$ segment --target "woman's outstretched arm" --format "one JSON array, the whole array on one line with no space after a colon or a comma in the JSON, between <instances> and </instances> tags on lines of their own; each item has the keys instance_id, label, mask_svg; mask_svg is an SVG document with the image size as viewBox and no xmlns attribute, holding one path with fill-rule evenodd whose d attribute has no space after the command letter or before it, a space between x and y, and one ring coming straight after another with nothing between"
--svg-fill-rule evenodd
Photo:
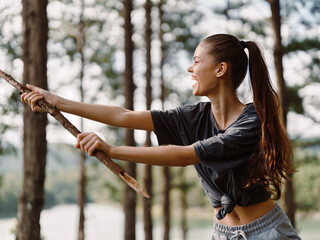
<instances>
[{"instance_id":1,"label":"woman's outstretched arm","mask_svg":"<svg viewBox=\"0 0 320 240\"><path fill-rule=\"evenodd\" d=\"M94 156L94 151L99 150L104 152L110 157L116 159L132 162L163 166L183 166L192 165L200 163L194 150L193 145L185 146L170 145L153 147L142 147L120 146L110 146L94 133L82 133L77 136L77 141L76 147L81 149L91 156Z\"/></svg>"},{"instance_id":2,"label":"woman's outstretched arm","mask_svg":"<svg viewBox=\"0 0 320 240\"><path fill-rule=\"evenodd\" d=\"M60 110L69 113L83 117L89 119L110 125L118 127L145 130L153 131L154 128L150 111L133 111L129 110L116 106L109 105L91 104L78 102L65 99L61 98L57 106Z\"/></svg>"},{"instance_id":3,"label":"woman's outstretched arm","mask_svg":"<svg viewBox=\"0 0 320 240\"><path fill-rule=\"evenodd\" d=\"M59 96L53 94L47 91L37 87L30 85L26 85L33 92L22 94L21 96L21 100L29 104L33 111L42 111L37 105L37 101L44 99L51 104L57 107L61 111L76 115L113 126L120 127L153 131L154 128L150 111L132 111L116 106L107 105L91 104L83 103L66 99Z\"/></svg>"}]
</instances>

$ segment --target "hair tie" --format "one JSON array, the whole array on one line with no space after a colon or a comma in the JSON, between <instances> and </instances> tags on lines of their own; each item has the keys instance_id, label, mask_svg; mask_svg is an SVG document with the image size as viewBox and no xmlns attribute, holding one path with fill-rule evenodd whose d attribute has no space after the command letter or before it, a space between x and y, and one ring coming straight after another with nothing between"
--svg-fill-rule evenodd
<instances>
[{"instance_id":1,"label":"hair tie","mask_svg":"<svg viewBox=\"0 0 320 240\"><path fill-rule=\"evenodd\" d=\"M243 49L248 48L248 44L245 42L241 40L240 43L243 48Z\"/></svg>"}]
</instances>

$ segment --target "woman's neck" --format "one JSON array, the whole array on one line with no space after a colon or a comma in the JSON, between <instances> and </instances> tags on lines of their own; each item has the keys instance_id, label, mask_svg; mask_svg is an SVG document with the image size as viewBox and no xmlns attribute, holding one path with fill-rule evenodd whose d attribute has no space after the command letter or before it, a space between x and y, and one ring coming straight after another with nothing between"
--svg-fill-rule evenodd
<instances>
[{"instance_id":1,"label":"woman's neck","mask_svg":"<svg viewBox=\"0 0 320 240\"><path fill-rule=\"evenodd\" d=\"M245 105L241 103L235 93L231 93L223 92L221 94L217 94L213 96L209 97L211 104L211 105L213 116L217 125L220 130L223 130L227 128L237 119L244 109Z\"/></svg>"}]
</instances>

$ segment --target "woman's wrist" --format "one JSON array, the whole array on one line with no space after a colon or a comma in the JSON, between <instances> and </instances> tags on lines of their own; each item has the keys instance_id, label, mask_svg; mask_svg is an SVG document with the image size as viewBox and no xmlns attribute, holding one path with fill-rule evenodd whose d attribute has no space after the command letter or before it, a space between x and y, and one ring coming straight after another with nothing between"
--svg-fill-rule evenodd
<instances>
[{"instance_id":1,"label":"woman's wrist","mask_svg":"<svg viewBox=\"0 0 320 240\"><path fill-rule=\"evenodd\" d=\"M63 98L56 95L57 96L53 96L56 97L55 106L60 109L61 109L62 111L61 106L63 103L64 98L63 100Z\"/></svg>"},{"instance_id":2,"label":"woman's wrist","mask_svg":"<svg viewBox=\"0 0 320 240\"><path fill-rule=\"evenodd\" d=\"M104 148L104 152L111 158L116 158L114 153L115 153L116 146L112 146L107 144L105 144Z\"/></svg>"},{"instance_id":3,"label":"woman's wrist","mask_svg":"<svg viewBox=\"0 0 320 240\"><path fill-rule=\"evenodd\" d=\"M64 112L72 113L69 111L71 111L72 107L70 104L70 100L64 98L57 95L55 95L54 98L56 98L54 102L56 107L60 110Z\"/></svg>"}]
</instances>

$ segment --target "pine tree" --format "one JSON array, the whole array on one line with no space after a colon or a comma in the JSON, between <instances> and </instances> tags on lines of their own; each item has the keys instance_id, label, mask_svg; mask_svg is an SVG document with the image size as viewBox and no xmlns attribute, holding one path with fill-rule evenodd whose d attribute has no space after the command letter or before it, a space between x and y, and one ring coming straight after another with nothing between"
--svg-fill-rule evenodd
<instances>
[{"instance_id":1,"label":"pine tree","mask_svg":"<svg viewBox=\"0 0 320 240\"><path fill-rule=\"evenodd\" d=\"M80 168L79 171L78 195L79 215L78 236L78 240L85 240L85 216L84 212L86 201L86 172L85 163L86 155L82 150L79 155ZM81 0L80 7L80 14L79 18L78 31L76 40L77 46L77 51L80 55L80 64L81 64L79 77L80 83L80 101L83 102L84 100L84 91L83 87L84 69L85 64L84 55L84 47L85 43L84 26L84 0ZM81 117L80 128L83 133L84 123Z\"/></svg>"},{"instance_id":2,"label":"pine tree","mask_svg":"<svg viewBox=\"0 0 320 240\"><path fill-rule=\"evenodd\" d=\"M125 38L124 36L125 44L124 43L125 51L125 61L124 84L125 108L130 110L134 110L134 95L135 85L133 79L133 54L134 48L132 38L133 31L133 27L131 21L131 14L133 7L132 0L123 0L123 8L124 26ZM125 217L125 240L135 240L136 236L135 230L136 210L136 195L135 191L131 189L128 185L125 185L124 207ZM123 143L128 146L135 146L134 131L130 129L125 129L125 135ZM129 175L136 179L136 164L128 162L126 165L126 169Z\"/></svg>"},{"instance_id":3,"label":"pine tree","mask_svg":"<svg viewBox=\"0 0 320 240\"><path fill-rule=\"evenodd\" d=\"M145 23L145 34L146 56L146 75L145 73L146 81L146 109L149 110L151 109L152 95L151 81L152 77L151 53L151 38L152 34L151 23L151 11L152 5L151 0L146 0L144 7L145 9L146 22ZM143 199L144 217L144 224L145 240L153 240L152 228L153 230L152 213L152 199ZM152 166L147 164L144 167L144 182L146 190L151 197L152 195ZM151 133L147 131L146 136L145 146L152 146L151 139Z\"/></svg>"},{"instance_id":4,"label":"pine tree","mask_svg":"<svg viewBox=\"0 0 320 240\"><path fill-rule=\"evenodd\" d=\"M19 199L18 212L18 222L17 239L22 240L27 239L40 240L40 215L44 201L44 186L46 159L46 132L47 118L46 113L33 113L29 106L25 106L23 118L24 120L24 174L22 192ZM22 14L24 27L22 48L23 48L22 58L24 63L23 82L25 84L29 83L47 89L47 45L48 37L47 0L35 2L28 0L24 0Z\"/></svg>"}]
</instances>

